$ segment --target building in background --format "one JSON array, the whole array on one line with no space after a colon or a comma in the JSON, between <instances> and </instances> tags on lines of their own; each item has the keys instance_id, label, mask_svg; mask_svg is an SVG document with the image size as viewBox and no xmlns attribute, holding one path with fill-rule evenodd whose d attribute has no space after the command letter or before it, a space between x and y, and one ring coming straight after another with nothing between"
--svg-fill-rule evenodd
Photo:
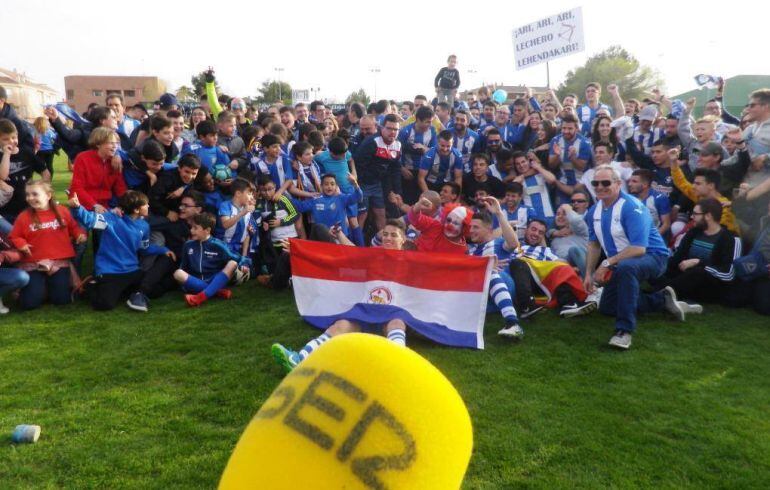
<instances>
[{"instance_id":1,"label":"building in background","mask_svg":"<svg viewBox=\"0 0 770 490\"><path fill-rule=\"evenodd\" d=\"M138 103L153 102L166 92L166 84L157 77L137 76L85 76L73 75L64 77L66 96L66 102L78 112L85 112L89 104L94 103L104 106L106 97L111 94L119 94L124 97L124 105L134 105Z\"/></svg>"},{"instance_id":2,"label":"building in background","mask_svg":"<svg viewBox=\"0 0 770 490\"><path fill-rule=\"evenodd\" d=\"M8 96L8 101L15 109L20 118L25 119L31 122L37 117L42 115L44 106L56 103L60 99L60 95L53 89L47 85L35 82L22 73L0 68L0 85L5 88Z\"/></svg>"}]
</instances>

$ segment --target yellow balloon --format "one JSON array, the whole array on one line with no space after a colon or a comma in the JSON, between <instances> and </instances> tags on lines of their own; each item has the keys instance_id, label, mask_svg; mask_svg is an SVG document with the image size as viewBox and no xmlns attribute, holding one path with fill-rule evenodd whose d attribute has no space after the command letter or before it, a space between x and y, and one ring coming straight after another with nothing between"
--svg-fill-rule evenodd
<instances>
[{"instance_id":1,"label":"yellow balloon","mask_svg":"<svg viewBox=\"0 0 770 490\"><path fill-rule=\"evenodd\" d=\"M460 487L471 455L473 439L471 421L466 407L457 391L438 369L413 351L396 345L382 337L366 334L344 334L331 339L314 352L284 379L250 422L235 448L220 481L219 489L451 489Z\"/></svg>"}]
</instances>

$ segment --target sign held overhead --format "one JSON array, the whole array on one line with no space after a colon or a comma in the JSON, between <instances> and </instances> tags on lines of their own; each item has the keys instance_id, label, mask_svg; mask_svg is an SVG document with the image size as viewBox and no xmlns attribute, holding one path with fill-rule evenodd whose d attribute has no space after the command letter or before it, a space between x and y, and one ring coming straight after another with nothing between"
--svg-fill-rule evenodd
<instances>
[{"instance_id":1,"label":"sign held overhead","mask_svg":"<svg viewBox=\"0 0 770 490\"><path fill-rule=\"evenodd\" d=\"M581 6L516 28L512 31L516 69L519 70L531 67L555 59L584 51L584 39Z\"/></svg>"}]
</instances>

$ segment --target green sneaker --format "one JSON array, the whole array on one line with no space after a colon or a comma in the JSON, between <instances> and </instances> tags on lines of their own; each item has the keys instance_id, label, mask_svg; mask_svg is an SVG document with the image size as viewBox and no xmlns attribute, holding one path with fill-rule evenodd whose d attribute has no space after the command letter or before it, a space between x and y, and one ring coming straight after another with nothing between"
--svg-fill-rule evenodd
<instances>
[{"instance_id":1,"label":"green sneaker","mask_svg":"<svg viewBox=\"0 0 770 490\"><path fill-rule=\"evenodd\" d=\"M296 352L286 348L282 344L277 343L272 345L271 350L272 355L276 362L283 367L287 372L291 372L299 363L301 360L300 355Z\"/></svg>"}]
</instances>

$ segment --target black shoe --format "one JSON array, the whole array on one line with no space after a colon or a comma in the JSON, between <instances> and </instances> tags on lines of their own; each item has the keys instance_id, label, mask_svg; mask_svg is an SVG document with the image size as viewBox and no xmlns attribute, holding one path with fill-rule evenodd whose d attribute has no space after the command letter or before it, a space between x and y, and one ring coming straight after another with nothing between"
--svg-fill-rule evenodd
<instances>
[{"instance_id":1,"label":"black shoe","mask_svg":"<svg viewBox=\"0 0 770 490\"><path fill-rule=\"evenodd\" d=\"M131 309L136 311L147 312L148 310L148 299L145 295L140 292L134 292L130 297L127 302L127 306Z\"/></svg>"},{"instance_id":2,"label":"black shoe","mask_svg":"<svg viewBox=\"0 0 770 490\"><path fill-rule=\"evenodd\" d=\"M527 319L531 317L544 310L545 306L543 305L539 306L534 303L528 305L521 309L518 316L522 319Z\"/></svg>"}]
</instances>

